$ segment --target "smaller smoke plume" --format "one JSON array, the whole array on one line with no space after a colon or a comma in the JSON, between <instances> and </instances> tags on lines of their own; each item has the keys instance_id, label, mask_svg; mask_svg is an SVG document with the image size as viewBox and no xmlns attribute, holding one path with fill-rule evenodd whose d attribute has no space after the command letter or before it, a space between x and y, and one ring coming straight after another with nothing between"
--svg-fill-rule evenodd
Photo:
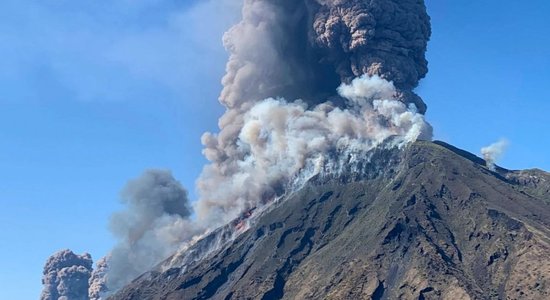
<instances>
[{"instance_id":1,"label":"smaller smoke plume","mask_svg":"<svg viewBox=\"0 0 550 300\"><path fill-rule=\"evenodd\" d=\"M105 277L107 288L111 291L115 291L159 262L174 252L182 242L189 239L195 233L188 219L192 212L187 192L168 170L148 170L138 178L130 181L122 191L122 200L127 209L113 215L110 224L110 228L119 241L104 264L108 264L108 271ZM99 290L106 288L101 284L100 273L93 273L99 277L94 280L99 283Z\"/></svg>"},{"instance_id":2,"label":"smaller smoke plume","mask_svg":"<svg viewBox=\"0 0 550 300\"><path fill-rule=\"evenodd\" d=\"M103 257L96 262L96 266L91 275L89 282L89 287L88 292L90 300L99 300L104 299L108 291L106 284L106 275L108 271L108 261L109 257Z\"/></svg>"},{"instance_id":3,"label":"smaller smoke plume","mask_svg":"<svg viewBox=\"0 0 550 300\"><path fill-rule=\"evenodd\" d=\"M50 256L46 262L44 269L42 282L44 286L40 299L43 300L88 300L88 282L90 278L92 270L92 259L90 255L86 253L82 255L78 255L69 250L62 250Z\"/></svg>"},{"instance_id":4,"label":"smaller smoke plume","mask_svg":"<svg viewBox=\"0 0 550 300\"><path fill-rule=\"evenodd\" d=\"M496 167L495 168L495 163L500 159L510 143L507 140L503 139L499 140L499 141L481 149L481 154L482 154L487 166L491 171L495 171Z\"/></svg>"}]
</instances>

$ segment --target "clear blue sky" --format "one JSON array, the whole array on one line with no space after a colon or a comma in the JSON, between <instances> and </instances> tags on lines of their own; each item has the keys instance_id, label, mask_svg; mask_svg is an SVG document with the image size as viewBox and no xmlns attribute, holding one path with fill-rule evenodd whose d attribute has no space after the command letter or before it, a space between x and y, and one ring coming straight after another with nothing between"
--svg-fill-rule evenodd
<instances>
[{"instance_id":1,"label":"clear blue sky","mask_svg":"<svg viewBox=\"0 0 550 300\"><path fill-rule=\"evenodd\" d=\"M226 56L221 44L221 33L238 17L237 0L176 1L172 0L55 1L1 0L0 5L0 264L0 299L36 299L41 289L40 279L44 261L54 251L67 247L79 252L88 251L97 259L109 250L113 242L106 226L110 213L119 208L118 193L125 182L150 167L170 168L192 193L194 182L205 161L201 154L200 136L205 130L216 130L217 117L223 112L217 101ZM511 169L537 167L550 171L550 121L550 97L547 90L550 85L550 2L543 0L520 1L502 0L473 1L426 0L433 23L433 34L429 49L430 72L418 90L429 106L428 118L436 129L436 137L475 153L482 147L504 136L512 143L500 165Z\"/></svg>"}]
</instances>

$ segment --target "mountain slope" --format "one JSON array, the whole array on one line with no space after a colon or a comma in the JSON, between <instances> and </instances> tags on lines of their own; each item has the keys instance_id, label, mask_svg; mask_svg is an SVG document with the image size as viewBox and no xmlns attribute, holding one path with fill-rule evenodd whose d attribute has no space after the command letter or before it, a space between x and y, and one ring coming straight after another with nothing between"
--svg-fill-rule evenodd
<instances>
[{"instance_id":1,"label":"mountain slope","mask_svg":"<svg viewBox=\"0 0 550 300\"><path fill-rule=\"evenodd\" d=\"M364 174L348 174L339 178L317 178L258 218L250 228L225 247L186 269L175 267L165 271L152 271L137 279L110 299L403 299L550 299L550 175L539 170L511 171L499 168L493 173L484 167L484 161L471 154L443 143L418 142L402 150L381 151L375 155Z\"/></svg>"}]
</instances>

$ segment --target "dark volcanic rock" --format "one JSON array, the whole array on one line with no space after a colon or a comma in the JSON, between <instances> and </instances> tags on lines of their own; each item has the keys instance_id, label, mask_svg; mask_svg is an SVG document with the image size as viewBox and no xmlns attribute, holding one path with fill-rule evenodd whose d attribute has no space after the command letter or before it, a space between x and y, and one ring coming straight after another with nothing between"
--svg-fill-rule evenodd
<instances>
[{"instance_id":1,"label":"dark volcanic rock","mask_svg":"<svg viewBox=\"0 0 550 300\"><path fill-rule=\"evenodd\" d=\"M258 218L254 225L234 241L196 264L183 269L178 267L163 271L153 271L137 279L110 299L381 299L550 299L550 215L549 174L539 171L510 171L502 169L492 172L485 168L483 160L444 143L418 142L403 151L392 151L371 168L371 173L360 176L350 174L351 181L338 178L328 180L315 180Z\"/></svg>"}]
</instances>

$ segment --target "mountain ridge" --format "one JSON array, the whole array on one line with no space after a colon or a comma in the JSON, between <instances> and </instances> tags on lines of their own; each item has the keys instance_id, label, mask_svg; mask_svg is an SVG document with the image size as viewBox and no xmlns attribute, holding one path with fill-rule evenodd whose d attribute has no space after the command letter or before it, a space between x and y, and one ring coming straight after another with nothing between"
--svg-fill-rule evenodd
<instances>
[{"instance_id":1,"label":"mountain ridge","mask_svg":"<svg viewBox=\"0 0 550 300\"><path fill-rule=\"evenodd\" d=\"M223 247L188 268L178 266L165 270L152 271L137 279L109 299L499 299L547 299L550 295L550 263L545 261L550 255L550 174L537 170L513 171L498 167L494 172L485 167L481 158L443 142L427 142L421 141L402 149L387 150L374 157L369 174L311 182L257 218L248 230Z\"/></svg>"}]
</instances>

